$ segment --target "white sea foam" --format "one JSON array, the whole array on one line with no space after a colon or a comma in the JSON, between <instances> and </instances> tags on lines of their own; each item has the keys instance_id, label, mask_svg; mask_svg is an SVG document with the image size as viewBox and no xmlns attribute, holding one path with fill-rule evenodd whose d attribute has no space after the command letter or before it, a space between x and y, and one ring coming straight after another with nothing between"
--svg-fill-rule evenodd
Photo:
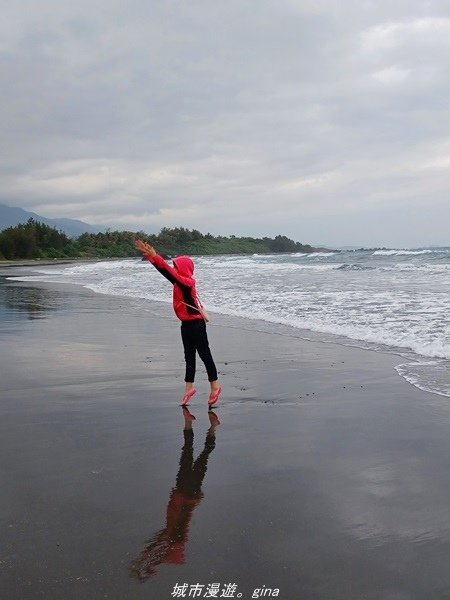
<instances>
[{"instance_id":1,"label":"white sea foam","mask_svg":"<svg viewBox=\"0 0 450 600\"><path fill-rule=\"evenodd\" d=\"M448 274L450 270L450 264L446 263L439 264L418 263L420 264L410 263L400 263L378 267L382 271L419 271L426 272L432 274L439 273Z\"/></svg>"},{"instance_id":2,"label":"white sea foam","mask_svg":"<svg viewBox=\"0 0 450 600\"><path fill-rule=\"evenodd\" d=\"M424 391L435 393L446 397L450 397L450 383L448 377L448 364L444 361L423 361L419 362L414 361L407 363L403 363L395 367L396 372L412 385Z\"/></svg>"},{"instance_id":3,"label":"white sea foam","mask_svg":"<svg viewBox=\"0 0 450 600\"><path fill-rule=\"evenodd\" d=\"M334 252L314 252L312 253L304 254L302 255L309 259L314 258L323 258L336 255L336 253ZM296 252L295 256L301 256L301 254Z\"/></svg>"},{"instance_id":4,"label":"white sea foam","mask_svg":"<svg viewBox=\"0 0 450 600\"><path fill-rule=\"evenodd\" d=\"M373 256L400 256L407 255L418 256L426 254L441 253L446 253L450 252L446 249L423 249L419 250L397 249L393 249L391 250L378 250L373 252Z\"/></svg>"},{"instance_id":5,"label":"white sea foam","mask_svg":"<svg viewBox=\"0 0 450 600\"><path fill-rule=\"evenodd\" d=\"M340 264L319 264L309 265L285 262L286 263L264 262L254 262L248 259L242 259L234 261L232 264L233 269L250 269L254 272L261 271L270 271L277 272L286 271L309 270L325 271L338 269L344 265ZM231 262L220 261L214 264L216 268L226 268L230 266Z\"/></svg>"}]
</instances>

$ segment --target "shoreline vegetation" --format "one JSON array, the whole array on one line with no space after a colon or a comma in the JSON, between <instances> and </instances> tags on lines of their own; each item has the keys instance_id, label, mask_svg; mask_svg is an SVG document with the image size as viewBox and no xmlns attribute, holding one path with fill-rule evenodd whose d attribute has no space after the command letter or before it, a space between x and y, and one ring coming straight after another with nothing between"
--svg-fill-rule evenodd
<instances>
[{"instance_id":1,"label":"shoreline vegetation","mask_svg":"<svg viewBox=\"0 0 450 600\"><path fill-rule=\"evenodd\" d=\"M156 247L159 253L165 256L185 254L192 255L260 254L329 252L327 248L317 248L294 241L283 235L278 235L274 238L237 237L233 235L228 237L203 234L197 230L189 230L183 227L171 228L164 228L157 234L147 234L143 232L117 231L108 231L104 233L84 233L72 240L65 233L33 219L29 219L27 223L8 228L0 232L0 261L74 259L130 258L141 256L134 248L134 239L141 239Z\"/></svg>"}]
</instances>

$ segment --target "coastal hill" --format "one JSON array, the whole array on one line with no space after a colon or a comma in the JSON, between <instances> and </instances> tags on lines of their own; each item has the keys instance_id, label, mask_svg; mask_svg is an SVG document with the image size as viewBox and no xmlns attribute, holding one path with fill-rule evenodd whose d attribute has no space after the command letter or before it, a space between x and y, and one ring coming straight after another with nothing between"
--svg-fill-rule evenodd
<instances>
[{"instance_id":1,"label":"coastal hill","mask_svg":"<svg viewBox=\"0 0 450 600\"><path fill-rule=\"evenodd\" d=\"M25 224L30 218L34 220L64 232L69 238L74 238L86 232L93 233L97 233L101 231L105 231L106 227L94 226L79 220L61 218L55 219L51 219L43 217L35 213L27 211L21 208L9 206L0 203L0 232L11 227L15 227L20 224Z\"/></svg>"},{"instance_id":2,"label":"coastal hill","mask_svg":"<svg viewBox=\"0 0 450 600\"><path fill-rule=\"evenodd\" d=\"M140 255L134 248L135 239L140 238L155 246L159 253L166 256L171 256L183 254L201 255L289 253L295 252L306 253L328 251L323 248L315 248L309 245L296 242L282 235L278 235L274 238L263 238L214 236L209 233L203 235L200 231L181 228L164 228L157 234L146 234L145 232L111 231L96 233L83 233L75 239L70 239L65 233L33 219L29 219L27 223L8 228L0 233L0 259L12 260L16 259L49 258L126 258Z\"/></svg>"},{"instance_id":3,"label":"coastal hill","mask_svg":"<svg viewBox=\"0 0 450 600\"><path fill-rule=\"evenodd\" d=\"M71 240L65 233L33 219L29 219L27 223L8 228L0 233L0 260L37 259L115 258L135 257L141 255L134 249L134 242L138 237L155 246L158 252L166 257L184 254L195 255L255 254L282 253L299 253L326 252L326 248L315 248L310 245L296 242L282 235L278 235L274 238L263 238L214 236L209 233L203 234L196 230L189 230L181 227L175 228L164 228L157 234L148 234L144 232L110 231L95 233L86 232Z\"/></svg>"}]
</instances>

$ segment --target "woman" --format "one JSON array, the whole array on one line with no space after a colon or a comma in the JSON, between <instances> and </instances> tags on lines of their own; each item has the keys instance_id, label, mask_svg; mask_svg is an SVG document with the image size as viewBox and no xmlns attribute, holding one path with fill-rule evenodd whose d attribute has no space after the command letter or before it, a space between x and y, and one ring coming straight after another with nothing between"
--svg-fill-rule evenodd
<instances>
[{"instance_id":1,"label":"woman","mask_svg":"<svg viewBox=\"0 0 450 600\"><path fill-rule=\"evenodd\" d=\"M218 380L217 371L209 346L206 329L206 323L201 311L201 306L197 296L195 280L193 276L194 270L194 263L188 256L181 256L173 259L173 268L157 253L153 246L141 240L135 240L135 246L156 269L173 284L173 307L177 316L181 321L181 333L186 364L185 381L185 389L181 404L185 407L196 392L194 385L197 351L205 366L210 384L210 394L208 402L209 406L216 404L222 391Z\"/></svg>"}]
</instances>

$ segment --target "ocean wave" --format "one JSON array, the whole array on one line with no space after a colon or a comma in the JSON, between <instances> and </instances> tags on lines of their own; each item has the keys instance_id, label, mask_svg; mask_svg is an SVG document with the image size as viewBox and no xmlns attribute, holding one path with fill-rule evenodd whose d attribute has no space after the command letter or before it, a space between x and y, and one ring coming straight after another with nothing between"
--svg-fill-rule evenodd
<instances>
[{"instance_id":1,"label":"ocean wave","mask_svg":"<svg viewBox=\"0 0 450 600\"><path fill-rule=\"evenodd\" d=\"M312 252L314 253L303 254L304 256L308 258L322 258L336 255L338 253L334 252ZM297 254L293 254L293 256L301 256L302 254L300 253L295 253Z\"/></svg>"},{"instance_id":2,"label":"ocean wave","mask_svg":"<svg viewBox=\"0 0 450 600\"><path fill-rule=\"evenodd\" d=\"M411 256L417 255L432 254L437 253L435 254L449 253L450 250L446 249L423 249L419 250L397 249L393 249L391 250L377 250L373 252L372 256L396 256L413 255Z\"/></svg>"},{"instance_id":3,"label":"ocean wave","mask_svg":"<svg viewBox=\"0 0 450 600\"><path fill-rule=\"evenodd\" d=\"M418 271L431 274L440 274L447 273L450 269L450 264L446 263L438 264L435 263L433 264L427 262L425 263L398 263L391 265L384 265L378 269L381 271L389 272L392 271L406 271L404 272Z\"/></svg>"},{"instance_id":4,"label":"ocean wave","mask_svg":"<svg viewBox=\"0 0 450 600\"><path fill-rule=\"evenodd\" d=\"M384 350L391 347L397 351L404 349L412 350L415 354L426 357L450 360L450 347L442 341L419 339L413 334L396 330L377 329L369 325L346 323L339 323L328 320L322 315L316 318L303 316L297 317L291 315L284 317L277 314L270 313L262 309L249 310L234 308L225 310L222 306L210 305L211 310L220 313L287 325L295 328L342 337L359 342L367 342L375 349L382 346Z\"/></svg>"},{"instance_id":5,"label":"ocean wave","mask_svg":"<svg viewBox=\"0 0 450 600\"><path fill-rule=\"evenodd\" d=\"M33 269L33 272L46 275L64 275L68 276L77 275L87 275L96 273L115 272L123 270L129 270L131 265L139 265L144 263L139 259L124 259L122 260L88 262L84 263L50 268L43 268L41 267Z\"/></svg>"},{"instance_id":6,"label":"ocean wave","mask_svg":"<svg viewBox=\"0 0 450 600\"><path fill-rule=\"evenodd\" d=\"M233 263L223 262L218 262L213 265L215 269L219 268L228 269L233 272L236 268L243 269L248 269L254 272L261 271L272 271L275 273L283 271L320 271L337 270L342 264L301 264L285 262L286 263L264 262L256 262L248 260L241 260Z\"/></svg>"},{"instance_id":7,"label":"ocean wave","mask_svg":"<svg viewBox=\"0 0 450 600\"><path fill-rule=\"evenodd\" d=\"M355 264L348 264L347 263L340 265L337 270L357 270L355 271L361 270L359 271L366 270L374 270L376 267L371 266L363 264L353 263Z\"/></svg>"},{"instance_id":8,"label":"ocean wave","mask_svg":"<svg viewBox=\"0 0 450 600\"><path fill-rule=\"evenodd\" d=\"M398 374L412 385L424 391L433 393L450 398L450 382L448 366L444 361L433 361L421 362L414 361L412 362L399 364L395 368Z\"/></svg>"}]
</instances>

